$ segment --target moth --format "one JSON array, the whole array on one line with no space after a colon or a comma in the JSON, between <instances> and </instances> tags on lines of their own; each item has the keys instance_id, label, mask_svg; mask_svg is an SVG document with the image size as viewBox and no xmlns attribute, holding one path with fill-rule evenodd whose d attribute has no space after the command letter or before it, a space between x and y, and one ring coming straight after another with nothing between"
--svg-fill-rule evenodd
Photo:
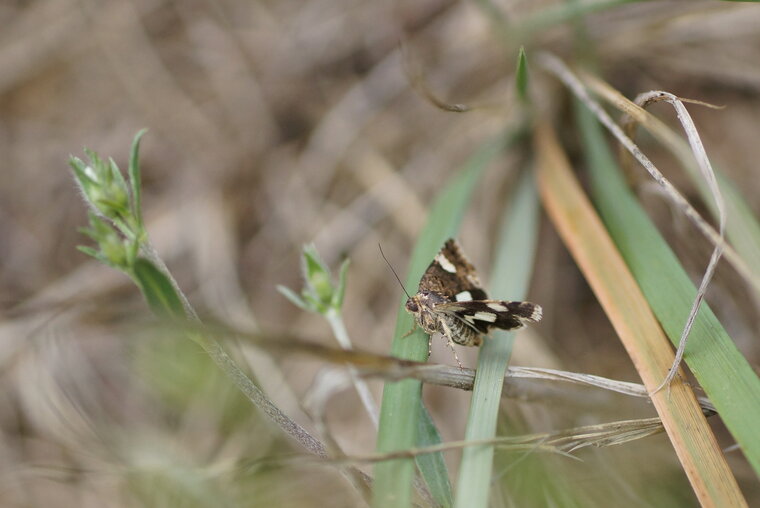
<instances>
[{"instance_id":1,"label":"moth","mask_svg":"<svg viewBox=\"0 0 760 508\"><path fill-rule=\"evenodd\" d=\"M454 351L453 343L465 346L480 346L484 337L494 328L508 330L520 328L529 323L539 322L542 317L542 309L539 305L528 302L495 300L489 299L478 277L475 269L465 256L456 240L450 238L435 257L421 278L417 293L409 297L405 305L406 310L415 317L415 326L419 326L431 335L439 332ZM462 366L454 350L457 362Z\"/></svg>"}]
</instances>

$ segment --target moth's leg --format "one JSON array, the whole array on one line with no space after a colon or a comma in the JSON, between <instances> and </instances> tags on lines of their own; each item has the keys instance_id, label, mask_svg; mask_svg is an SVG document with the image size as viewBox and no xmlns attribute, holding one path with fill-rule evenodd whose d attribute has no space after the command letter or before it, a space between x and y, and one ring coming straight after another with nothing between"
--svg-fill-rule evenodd
<instances>
[{"instance_id":1,"label":"moth's leg","mask_svg":"<svg viewBox=\"0 0 760 508\"><path fill-rule=\"evenodd\" d=\"M405 334L401 337L402 339L407 337L413 333L416 330L417 326L417 321L415 320L412 328ZM432 352L432 334L428 334L428 358L429 358Z\"/></svg>"},{"instance_id":2,"label":"moth's leg","mask_svg":"<svg viewBox=\"0 0 760 508\"><path fill-rule=\"evenodd\" d=\"M447 339L447 343L451 350L460 369L460 370L464 370L460 360L458 357L454 344L454 343L451 339Z\"/></svg>"},{"instance_id":3,"label":"moth's leg","mask_svg":"<svg viewBox=\"0 0 760 508\"><path fill-rule=\"evenodd\" d=\"M401 338L405 338L412 334L416 329L417 327L417 321L415 320L413 324L413 326L408 332L404 334Z\"/></svg>"},{"instance_id":4,"label":"moth's leg","mask_svg":"<svg viewBox=\"0 0 760 508\"><path fill-rule=\"evenodd\" d=\"M453 335L451 330L445 321L441 320L440 324L442 328L442 337L446 340L448 345L451 349L454 356L458 364L459 368L463 370L463 367L458 357L452 338Z\"/></svg>"}]
</instances>

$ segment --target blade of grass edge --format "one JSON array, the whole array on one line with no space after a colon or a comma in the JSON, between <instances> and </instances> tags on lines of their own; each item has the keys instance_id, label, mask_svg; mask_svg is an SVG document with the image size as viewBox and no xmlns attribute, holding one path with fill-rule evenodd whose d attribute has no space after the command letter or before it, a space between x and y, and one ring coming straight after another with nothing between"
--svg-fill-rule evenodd
<instances>
[{"instance_id":1,"label":"blade of grass edge","mask_svg":"<svg viewBox=\"0 0 760 508\"><path fill-rule=\"evenodd\" d=\"M580 113L581 129L589 146L590 170L593 196L607 227L670 340L676 344L697 290L672 251L626 186L611 153L600 142L603 136L597 123L585 117ZM686 363L716 407L721 417L757 474L760 474L760 436L755 422L760 421L760 380L744 357L737 349L707 304L703 303L692 330L692 337L685 354Z\"/></svg>"},{"instance_id":2,"label":"blade of grass edge","mask_svg":"<svg viewBox=\"0 0 760 508\"><path fill-rule=\"evenodd\" d=\"M464 168L456 175L439 195L430 209L427 222L420 234L411 257L406 285L414 291L425 269L447 238L454 236L458 228L476 182L488 163L507 147L520 138L522 130L511 130L496 139L484 144L466 163ZM417 444L418 418L420 414L421 394L421 383L415 379L384 384L376 450L381 453L412 448ZM398 459L377 464L374 469L373 508L394 507L403 508L411 506L411 484L414 473L414 462L409 459ZM413 327L412 317L404 310L404 299L402 296L390 354L396 357L418 361L426 361L428 352L428 337L419 329L406 338L401 337Z\"/></svg>"},{"instance_id":3,"label":"blade of grass edge","mask_svg":"<svg viewBox=\"0 0 760 508\"><path fill-rule=\"evenodd\" d=\"M502 225L496 250L495 263L491 279L492 294L507 299L522 299L526 293L533 263L537 239L538 219L538 201L532 173L526 171L522 176L502 218ZM497 419L504 377L512 350L515 333L498 331L482 345L478 358L478 365L465 435L465 441L489 439L495 437ZM494 446L470 446L463 450L455 498L455 508L486 508L489 502L494 450Z\"/></svg>"}]
</instances>

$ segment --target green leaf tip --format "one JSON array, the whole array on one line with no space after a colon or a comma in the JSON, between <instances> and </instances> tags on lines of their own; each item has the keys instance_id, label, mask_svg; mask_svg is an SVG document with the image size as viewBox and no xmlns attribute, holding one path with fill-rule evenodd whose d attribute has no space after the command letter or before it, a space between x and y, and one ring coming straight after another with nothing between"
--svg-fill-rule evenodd
<instances>
[{"instance_id":1,"label":"green leaf tip","mask_svg":"<svg viewBox=\"0 0 760 508\"><path fill-rule=\"evenodd\" d=\"M302 256L303 275L305 280L306 285L312 297L317 301L327 305L331 302L333 290L329 269L322 260L313 244L304 246Z\"/></svg>"},{"instance_id":2,"label":"green leaf tip","mask_svg":"<svg viewBox=\"0 0 760 508\"><path fill-rule=\"evenodd\" d=\"M85 148L85 152L90 160L89 165L74 156L70 160L70 164L74 172L76 181L90 207L99 214L112 220L125 220L131 215L129 211L130 197L126 183L115 162L111 159L107 162L103 160L94 152Z\"/></svg>"},{"instance_id":3,"label":"green leaf tip","mask_svg":"<svg viewBox=\"0 0 760 508\"><path fill-rule=\"evenodd\" d=\"M142 245L148 237L142 222L140 200L140 180L138 162L138 152L139 140L146 130L141 130L134 138L129 166L129 184L124 177L115 161L111 158L104 159L94 151L87 148L82 149L90 162L86 162L74 156L69 157L69 164L73 171L75 180L91 212L89 227L80 231L98 244L99 252L96 258L113 267L127 271L131 270L133 264ZM88 250L83 252L94 255Z\"/></svg>"},{"instance_id":4,"label":"green leaf tip","mask_svg":"<svg viewBox=\"0 0 760 508\"><path fill-rule=\"evenodd\" d=\"M346 258L341 265L339 272L338 286L334 292L332 302L332 307L338 309L342 308L343 303L345 294L345 289L347 280L347 276L348 268L350 264L350 259Z\"/></svg>"},{"instance_id":5,"label":"green leaf tip","mask_svg":"<svg viewBox=\"0 0 760 508\"><path fill-rule=\"evenodd\" d=\"M277 288L279 292L295 305L305 310L311 310L309 304L306 303L302 298L289 288L278 284Z\"/></svg>"},{"instance_id":6,"label":"green leaf tip","mask_svg":"<svg viewBox=\"0 0 760 508\"><path fill-rule=\"evenodd\" d=\"M148 129L142 128L135 136L131 147L128 172L132 194L132 212L138 225L142 227L143 223L141 207L141 173L139 163L139 147L141 139Z\"/></svg>"},{"instance_id":7,"label":"green leaf tip","mask_svg":"<svg viewBox=\"0 0 760 508\"><path fill-rule=\"evenodd\" d=\"M294 304L304 309L321 314L325 314L331 310L340 311L344 299L348 265L348 258L343 262L340 269L337 285L333 282L330 271L326 264L321 258L313 244L308 244L303 247L301 263L304 286L300 296L293 291L283 286L278 286L279 291Z\"/></svg>"},{"instance_id":8,"label":"green leaf tip","mask_svg":"<svg viewBox=\"0 0 760 508\"><path fill-rule=\"evenodd\" d=\"M523 103L529 103L528 88L528 71L526 54L523 46L521 46L519 50L515 77L517 93L519 98Z\"/></svg>"},{"instance_id":9,"label":"green leaf tip","mask_svg":"<svg viewBox=\"0 0 760 508\"><path fill-rule=\"evenodd\" d=\"M80 228L80 232L91 238L98 244L99 250L97 251L88 247L79 247L79 250L100 260L113 267L123 269L127 268L129 259L127 246L125 240L118 233L111 224L94 213L90 211L89 216L89 227L85 228Z\"/></svg>"}]
</instances>

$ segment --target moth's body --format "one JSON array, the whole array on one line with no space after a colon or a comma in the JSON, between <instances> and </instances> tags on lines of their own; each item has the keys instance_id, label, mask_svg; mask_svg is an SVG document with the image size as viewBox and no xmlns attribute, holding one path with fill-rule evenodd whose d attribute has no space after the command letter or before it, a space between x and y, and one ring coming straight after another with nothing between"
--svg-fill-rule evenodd
<instances>
[{"instance_id":1,"label":"moth's body","mask_svg":"<svg viewBox=\"0 0 760 508\"><path fill-rule=\"evenodd\" d=\"M440 333L458 344L466 346L479 346L482 341L479 333L460 319L452 315L436 312L435 307L441 304L450 303L449 299L439 293L421 290L407 301L406 309L415 315L416 323L430 335Z\"/></svg>"},{"instance_id":2,"label":"moth's body","mask_svg":"<svg viewBox=\"0 0 760 508\"><path fill-rule=\"evenodd\" d=\"M489 300L481 285L474 268L465 257L455 240L449 239L436 256L421 279L417 293L409 298L406 303L406 310L414 315L416 323L429 334L441 333L451 346L454 343L466 346L479 346L492 327L508 330L522 327L528 322L538 322L542 315L541 306L528 302L518 302L495 300Z\"/></svg>"}]
</instances>

